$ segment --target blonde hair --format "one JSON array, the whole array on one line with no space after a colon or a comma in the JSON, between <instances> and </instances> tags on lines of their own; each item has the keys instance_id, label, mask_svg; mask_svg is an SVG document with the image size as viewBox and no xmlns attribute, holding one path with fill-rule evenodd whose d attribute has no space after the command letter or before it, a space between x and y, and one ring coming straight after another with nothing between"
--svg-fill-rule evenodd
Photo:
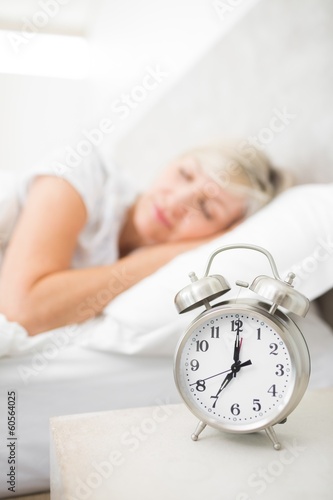
<instances>
[{"instance_id":1,"label":"blonde hair","mask_svg":"<svg viewBox=\"0 0 333 500\"><path fill-rule=\"evenodd\" d=\"M292 177L289 173L275 168L264 153L251 145L243 142L237 143L230 143L226 144L217 142L208 144L191 150L182 155L180 159L192 158L220 185L225 188L246 199L247 203L246 215L250 215L265 205L278 194L293 184Z\"/></svg>"}]
</instances>

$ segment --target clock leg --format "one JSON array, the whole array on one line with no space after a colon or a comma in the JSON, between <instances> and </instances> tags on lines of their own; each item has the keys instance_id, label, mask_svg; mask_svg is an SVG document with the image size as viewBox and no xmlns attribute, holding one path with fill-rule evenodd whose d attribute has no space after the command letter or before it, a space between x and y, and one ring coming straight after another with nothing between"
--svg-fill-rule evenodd
<instances>
[{"instance_id":1,"label":"clock leg","mask_svg":"<svg viewBox=\"0 0 333 500\"><path fill-rule=\"evenodd\" d=\"M199 421L199 423L196 428L194 433L191 436L191 437L193 441L197 441L200 434L205 428L207 424L201 421Z\"/></svg>"},{"instance_id":2,"label":"clock leg","mask_svg":"<svg viewBox=\"0 0 333 500\"><path fill-rule=\"evenodd\" d=\"M281 445L277 438L275 431L272 426L265 428L265 430L266 434L272 442L275 450L279 450L281 449Z\"/></svg>"}]
</instances>

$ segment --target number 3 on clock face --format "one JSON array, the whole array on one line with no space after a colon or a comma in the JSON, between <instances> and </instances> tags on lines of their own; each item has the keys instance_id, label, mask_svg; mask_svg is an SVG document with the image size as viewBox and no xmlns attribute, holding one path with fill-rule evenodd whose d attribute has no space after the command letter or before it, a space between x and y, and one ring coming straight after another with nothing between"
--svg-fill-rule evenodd
<instances>
[{"instance_id":1,"label":"number 3 on clock face","mask_svg":"<svg viewBox=\"0 0 333 500\"><path fill-rule=\"evenodd\" d=\"M188 407L197 417L215 427L232 432L249 432L262 429L281 421L295 408L301 397L308 379L301 371L308 354L305 342L298 340L302 335L297 326L281 313L274 320L261 308L250 307L227 304L212 309L204 313L192 323L178 347L175 365L175 377L177 385ZM292 328L293 336L289 335ZM297 345L294 338L298 339Z\"/></svg>"}]
</instances>

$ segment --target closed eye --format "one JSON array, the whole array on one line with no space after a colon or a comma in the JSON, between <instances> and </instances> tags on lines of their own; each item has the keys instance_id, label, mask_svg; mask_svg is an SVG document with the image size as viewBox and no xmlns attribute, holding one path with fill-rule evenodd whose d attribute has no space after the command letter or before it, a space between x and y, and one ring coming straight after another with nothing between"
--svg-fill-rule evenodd
<instances>
[{"instance_id":1,"label":"closed eye","mask_svg":"<svg viewBox=\"0 0 333 500\"><path fill-rule=\"evenodd\" d=\"M179 170L180 175L186 180L189 181L193 180L193 175L185 169L183 167L179 167L178 172Z\"/></svg>"},{"instance_id":2,"label":"closed eye","mask_svg":"<svg viewBox=\"0 0 333 500\"><path fill-rule=\"evenodd\" d=\"M212 214L210 212L207 208L207 204L205 199L200 199L199 201L199 205L200 209L202 212L204 216L207 220L212 220L213 218Z\"/></svg>"}]
</instances>

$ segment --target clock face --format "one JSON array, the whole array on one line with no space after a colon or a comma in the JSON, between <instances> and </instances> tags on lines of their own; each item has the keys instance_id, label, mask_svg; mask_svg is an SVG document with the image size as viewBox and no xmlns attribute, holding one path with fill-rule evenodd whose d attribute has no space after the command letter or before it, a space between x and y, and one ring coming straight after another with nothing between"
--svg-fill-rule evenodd
<instances>
[{"instance_id":1,"label":"clock face","mask_svg":"<svg viewBox=\"0 0 333 500\"><path fill-rule=\"evenodd\" d=\"M245 432L256 430L278 422L284 417L286 407L293 394L296 379L293 350L283 326L254 308L234 307L229 306L210 310L192 325L182 341L178 350L175 367L175 376L178 387L187 405L201 420L226 430Z\"/></svg>"}]
</instances>

